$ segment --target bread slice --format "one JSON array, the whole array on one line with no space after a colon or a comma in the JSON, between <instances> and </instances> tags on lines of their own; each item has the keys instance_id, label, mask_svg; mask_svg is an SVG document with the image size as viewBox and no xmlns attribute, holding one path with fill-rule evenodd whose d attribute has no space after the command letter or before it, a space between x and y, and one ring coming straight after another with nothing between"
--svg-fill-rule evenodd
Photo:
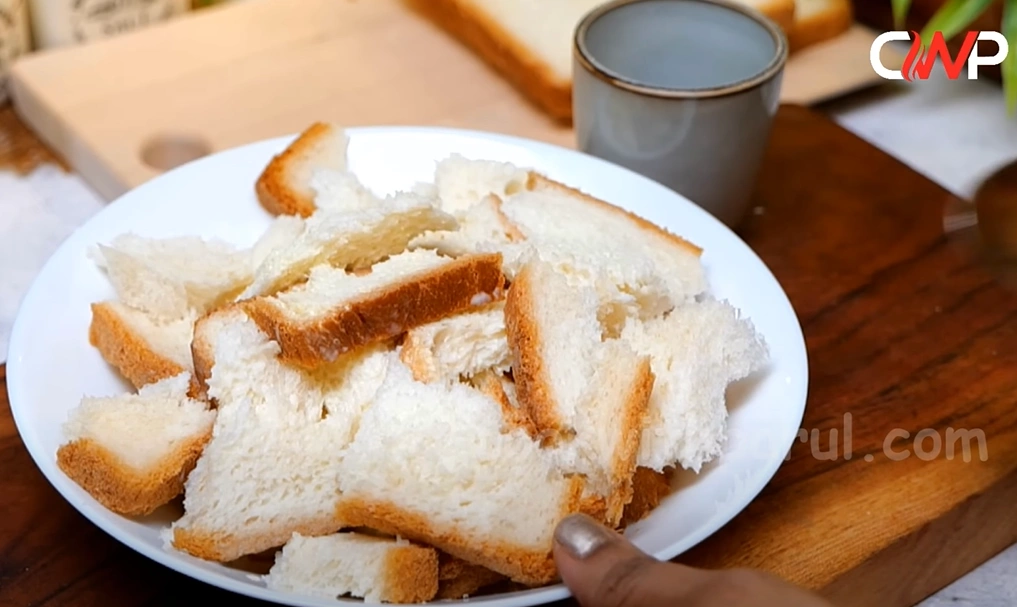
<instances>
[{"instance_id":1,"label":"bread slice","mask_svg":"<svg viewBox=\"0 0 1017 607\"><path fill-rule=\"evenodd\" d=\"M400 353L402 361L410 367L416 380L424 382L457 381L462 377L468 379L479 373L490 370L500 373L510 371L511 359L505 332L504 315L504 299L493 303L414 328L407 332Z\"/></svg>"},{"instance_id":2,"label":"bread slice","mask_svg":"<svg viewBox=\"0 0 1017 607\"><path fill-rule=\"evenodd\" d=\"M478 252L478 245L483 244L495 247L524 240L526 238L501 210L502 200L491 193L458 216L458 229L425 233L413 239L408 246L412 249L422 248L435 250L441 254L453 257Z\"/></svg>"},{"instance_id":3,"label":"bread slice","mask_svg":"<svg viewBox=\"0 0 1017 607\"><path fill-rule=\"evenodd\" d=\"M185 373L191 376L193 372L190 348L195 317L191 314L183 318L166 322L157 322L145 313L115 301L96 302L91 305L92 319L89 329L89 341L99 352L105 361L111 365L137 389L149 384Z\"/></svg>"},{"instance_id":4,"label":"bread slice","mask_svg":"<svg viewBox=\"0 0 1017 607\"><path fill-rule=\"evenodd\" d=\"M317 122L306 129L288 146L281 153L274 156L258 178L255 187L258 200L266 210L275 215L293 215L308 217L316 210L315 193L311 183L315 169L324 168L345 172L348 138L344 130L333 124Z\"/></svg>"},{"instance_id":5,"label":"bread slice","mask_svg":"<svg viewBox=\"0 0 1017 607\"><path fill-rule=\"evenodd\" d=\"M364 599L365 603L416 603L430 601L438 593L438 554L433 548L417 546L402 540L391 540L354 533L338 533L331 535L310 538L295 533L278 554L274 564L264 579L268 589L308 596L335 599L346 595Z\"/></svg>"},{"instance_id":6,"label":"bread slice","mask_svg":"<svg viewBox=\"0 0 1017 607\"><path fill-rule=\"evenodd\" d=\"M146 515L179 495L188 476L211 435L215 414L202 403L186 397L190 381L188 374L182 373L142 387L138 393L111 397L86 397L69 415L63 427L66 441L57 451L57 464L64 473L108 509L124 515Z\"/></svg>"},{"instance_id":7,"label":"bread slice","mask_svg":"<svg viewBox=\"0 0 1017 607\"><path fill-rule=\"evenodd\" d=\"M617 339L602 340L602 331L597 318L597 301L593 288L576 289L548 263L534 262L525 266L511 286L505 306L505 321L519 401L535 425L539 435L552 445L560 467L567 472L584 475L589 498L608 523L615 525L620 519L624 505L630 500L638 450L654 380L648 356L639 356L625 343Z\"/></svg>"},{"instance_id":8,"label":"bread slice","mask_svg":"<svg viewBox=\"0 0 1017 607\"><path fill-rule=\"evenodd\" d=\"M372 376L380 386L390 351L366 348L351 359L344 359L342 368L327 382L281 363L278 358L279 349L237 305L220 309L198 321L195 332L201 340L195 350L207 349L208 364L207 395L216 402L218 411L213 435L185 484L184 515L173 524L173 547L200 558L224 563L285 544L294 533L311 536L332 534L343 526L336 516L340 451L350 441L361 414L373 398Z\"/></svg>"},{"instance_id":9,"label":"bread slice","mask_svg":"<svg viewBox=\"0 0 1017 607\"><path fill-rule=\"evenodd\" d=\"M525 409L520 406L514 382L502 373L489 369L476 374L469 383L500 405L503 422L503 431L510 432L516 429L522 429L532 438L536 439L539 435L536 426Z\"/></svg>"},{"instance_id":10,"label":"bread slice","mask_svg":"<svg viewBox=\"0 0 1017 607\"><path fill-rule=\"evenodd\" d=\"M129 233L114 238L108 245L99 245L94 253L95 261L105 270L119 301L160 321L172 321L203 313L229 301L246 286L252 278L250 251L240 250L224 241L188 236L161 238L149 238Z\"/></svg>"},{"instance_id":11,"label":"bread slice","mask_svg":"<svg viewBox=\"0 0 1017 607\"><path fill-rule=\"evenodd\" d=\"M481 201L493 195L496 199L503 198L523 189L529 177L529 170L507 162L468 158L460 154L452 154L437 163L434 176L434 182L442 209L460 218Z\"/></svg>"},{"instance_id":12,"label":"bread slice","mask_svg":"<svg viewBox=\"0 0 1017 607\"><path fill-rule=\"evenodd\" d=\"M273 295L305 279L313 267L328 264L341 268L355 269L368 267L389 256L403 252L414 237L428 231L453 230L458 225L454 217L435 208L436 201L408 191L386 198L379 206L352 212L330 212L324 209L312 215L304 222L303 231L288 246L272 250L257 268L252 284L240 294L239 299Z\"/></svg>"},{"instance_id":13,"label":"bread slice","mask_svg":"<svg viewBox=\"0 0 1017 607\"><path fill-rule=\"evenodd\" d=\"M337 516L351 526L364 526L435 547L451 555L485 567L525 584L539 585L555 580L556 570L551 554L554 527L561 518L579 509L580 479L566 479L555 469L549 455L521 430L504 433L498 404L465 384L426 384L413 380L410 370L399 362L393 362L372 406L364 413L354 440L344 454L339 483L342 494Z\"/></svg>"},{"instance_id":14,"label":"bread slice","mask_svg":"<svg viewBox=\"0 0 1017 607\"><path fill-rule=\"evenodd\" d=\"M667 468L663 471L659 472L648 468L638 467L633 475L633 495L631 501L626 505L619 527L624 528L641 520L650 514L672 490L672 479L674 475L674 468Z\"/></svg>"},{"instance_id":15,"label":"bread slice","mask_svg":"<svg viewBox=\"0 0 1017 607\"><path fill-rule=\"evenodd\" d=\"M553 2L525 0L411 0L412 5L471 49L515 86L526 97L554 118L567 122L572 116L572 56L574 31L584 16L604 0L557 0ZM790 28L795 8L793 0L743 0L745 4L758 10L785 28Z\"/></svg>"},{"instance_id":16,"label":"bread slice","mask_svg":"<svg viewBox=\"0 0 1017 607\"><path fill-rule=\"evenodd\" d=\"M505 576L484 567L470 563L443 553L438 553L438 592L434 598L440 600L456 600L470 597L480 590L499 582L506 580Z\"/></svg>"},{"instance_id":17,"label":"bread slice","mask_svg":"<svg viewBox=\"0 0 1017 607\"><path fill-rule=\"evenodd\" d=\"M252 268L256 269L275 251L295 244L305 228L305 222L300 216L281 215L273 219L269 227L255 243L252 247L251 252Z\"/></svg>"},{"instance_id":18,"label":"bread slice","mask_svg":"<svg viewBox=\"0 0 1017 607\"><path fill-rule=\"evenodd\" d=\"M763 367L768 359L767 346L750 321L741 317L739 311L728 303L711 298L679 306L664 318L645 322L633 321L623 329L622 338L638 352L650 356L656 379L649 405L648 425L641 438L637 465L659 471L674 464L698 473L703 465L721 454L726 437L726 390L732 382L745 378Z\"/></svg>"},{"instance_id":19,"label":"bread slice","mask_svg":"<svg viewBox=\"0 0 1017 607\"><path fill-rule=\"evenodd\" d=\"M854 14L852 5L849 0L796 0L796 5L793 23L787 31L790 51L795 52L836 37L850 29L854 21Z\"/></svg>"},{"instance_id":20,"label":"bread slice","mask_svg":"<svg viewBox=\"0 0 1017 607\"><path fill-rule=\"evenodd\" d=\"M420 250L396 255L371 267L371 272L360 276L331 266L319 266L312 270L306 282L271 297L256 298L243 303L255 323L280 343L282 359L305 368L312 369L335 360L341 355L355 348L391 338L413 328L467 310L473 306L501 298L504 280L501 270L501 256L497 254L474 255L453 259L442 257L432 251Z\"/></svg>"}]
</instances>

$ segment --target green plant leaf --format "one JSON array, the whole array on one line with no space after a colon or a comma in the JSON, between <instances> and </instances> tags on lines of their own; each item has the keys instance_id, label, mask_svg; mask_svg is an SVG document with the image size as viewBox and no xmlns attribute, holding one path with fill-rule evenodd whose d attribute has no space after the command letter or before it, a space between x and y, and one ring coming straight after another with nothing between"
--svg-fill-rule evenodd
<instances>
[{"instance_id":1,"label":"green plant leaf","mask_svg":"<svg viewBox=\"0 0 1017 607\"><path fill-rule=\"evenodd\" d=\"M1012 116L1017 108L1017 49L1013 48L1017 39L1017 0L1004 0L1001 32L1007 41L1010 48L1008 53L1001 66L1002 81L1008 114L1009 112Z\"/></svg>"},{"instance_id":2,"label":"green plant leaf","mask_svg":"<svg viewBox=\"0 0 1017 607\"><path fill-rule=\"evenodd\" d=\"M987 10L995 0L948 0L930 19L920 34L923 41L930 41L934 32L941 31L944 38L948 41L966 29L970 24Z\"/></svg>"},{"instance_id":3,"label":"green plant leaf","mask_svg":"<svg viewBox=\"0 0 1017 607\"><path fill-rule=\"evenodd\" d=\"M905 24L905 20L910 9L912 0L891 0L891 4L893 17L894 27L897 29L902 29Z\"/></svg>"}]
</instances>

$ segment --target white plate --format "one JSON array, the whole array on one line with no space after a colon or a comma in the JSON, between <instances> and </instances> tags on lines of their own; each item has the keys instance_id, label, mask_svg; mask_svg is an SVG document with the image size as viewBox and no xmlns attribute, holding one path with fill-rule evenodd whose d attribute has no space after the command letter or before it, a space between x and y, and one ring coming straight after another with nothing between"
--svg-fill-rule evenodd
<instances>
[{"instance_id":1,"label":"white plate","mask_svg":"<svg viewBox=\"0 0 1017 607\"><path fill-rule=\"evenodd\" d=\"M366 185L381 193L408 188L418 181L431 181L435 162L453 153L481 159L504 160L543 171L550 176L626 208L704 247L703 259L713 293L743 310L770 345L771 365L759 381L731 390L729 440L723 456L699 475L680 478L682 489L669 497L647 518L626 531L638 546L663 559L671 559L715 532L743 509L774 475L797 435L806 400L808 372L804 340L794 310L774 276L742 240L700 208L665 187L625 169L578 152L518 138L449 129L388 127L350 129L350 167ZM243 572L164 549L159 531L169 524L165 515L136 521L109 512L65 476L56 466L55 453L61 442L61 423L83 395L110 395L125 392L128 387L88 343L89 304L115 295L106 278L87 256L88 248L128 231L147 236L197 235L222 238L244 246L252 244L271 221L254 196L254 182L272 155L283 149L293 138L285 137L244 146L196 161L146 183L111 204L69 237L49 260L27 294L13 328L8 358L7 379L12 411L24 443L46 477L75 508L110 535L149 558L198 580L250 596L293 606L333 606L336 602L269 591ZM469 603L503 607L530 605L566 598L567 589L557 586L477 598Z\"/></svg>"}]
</instances>

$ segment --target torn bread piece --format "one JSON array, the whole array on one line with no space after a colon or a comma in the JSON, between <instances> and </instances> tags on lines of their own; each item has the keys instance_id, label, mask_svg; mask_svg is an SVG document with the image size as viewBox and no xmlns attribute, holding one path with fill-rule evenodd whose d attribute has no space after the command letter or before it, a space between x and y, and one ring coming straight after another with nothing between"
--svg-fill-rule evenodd
<instances>
[{"instance_id":1,"label":"torn bread piece","mask_svg":"<svg viewBox=\"0 0 1017 607\"><path fill-rule=\"evenodd\" d=\"M472 255L454 259L442 257L430 250L417 250L396 255L372 266L369 273L358 275L331 266L318 266L312 270L306 282L270 297L255 298L242 304L255 322L279 342L282 359L310 370L335 359L354 348L394 337L408 330L501 298L504 280L501 270L501 256L497 254Z\"/></svg>"},{"instance_id":2,"label":"torn bread piece","mask_svg":"<svg viewBox=\"0 0 1017 607\"><path fill-rule=\"evenodd\" d=\"M141 388L138 393L111 397L86 397L69 415L63 429L67 441L57 450L57 466L70 478L108 509L124 515L146 515L179 495L183 488L184 480L192 470L211 434L216 413L208 409L205 404L187 397L190 376L182 373Z\"/></svg>"},{"instance_id":3,"label":"torn bread piece","mask_svg":"<svg viewBox=\"0 0 1017 607\"><path fill-rule=\"evenodd\" d=\"M509 345L513 356L512 368L520 402L546 443L552 445L559 466L566 472L585 476L590 514L598 513L613 527L620 519L624 505L631 499L631 483L654 380L649 357L637 355L626 343L616 339L602 340L602 330L597 318L597 299L593 288L575 288L548 263L532 262L522 269L510 288L505 306L505 320Z\"/></svg>"},{"instance_id":4,"label":"torn bread piece","mask_svg":"<svg viewBox=\"0 0 1017 607\"><path fill-rule=\"evenodd\" d=\"M480 590L507 579L505 576L484 567L467 562L447 554L438 552L438 590L435 598L439 600L456 600L470 597Z\"/></svg>"},{"instance_id":5,"label":"torn bread piece","mask_svg":"<svg viewBox=\"0 0 1017 607\"><path fill-rule=\"evenodd\" d=\"M439 381L452 382L464 378L468 379L481 372L489 370L504 373L510 369L511 359L505 332L504 315L504 300L498 300L492 303L460 314L445 316L440 320L416 327L407 332L400 353L402 361L410 367L416 380L427 383Z\"/></svg>"},{"instance_id":6,"label":"torn bread piece","mask_svg":"<svg viewBox=\"0 0 1017 607\"><path fill-rule=\"evenodd\" d=\"M380 386L390 352L382 348L364 348L350 358L340 376L326 381L283 364L278 358L279 349L237 305L215 311L197 322L195 333L200 342L194 349L208 357L207 395L217 404L217 417L212 436L185 485L184 515L173 524L173 546L194 556L223 563L285 544L294 532L310 536L325 535L339 531L343 522L335 517L341 450L351 439L359 417L373 397L372 376Z\"/></svg>"},{"instance_id":7,"label":"torn bread piece","mask_svg":"<svg viewBox=\"0 0 1017 607\"><path fill-rule=\"evenodd\" d=\"M409 248L414 249L418 248L433 249L441 254L449 256L459 256L480 251L480 245L491 247L522 241L526 238L501 210L502 200L496 196L490 194L458 216L459 227L454 230L427 232L413 239L409 244Z\"/></svg>"},{"instance_id":8,"label":"torn bread piece","mask_svg":"<svg viewBox=\"0 0 1017 607\"><path fill-rule=\"evenodd\" d=\"M763 367L768 359L767 346L750 321L741 317L738 310L726 302L706 297L702 302L694 302L677 307L664 318L645 322L633 321L623 329L622 337L639 353L650 356L656 380L650 400L647 426L640 441L638 465L658 471L675 464L698 473L703 465L721 454L726 437L727 416L726 391L731 383L747 377Z\"/></svg>"},{"instance_id":9,"label":"torn bread piece","mask_svg":"<svg viewBox=\"0 0 1017 607\"><path fill-rule=\"evenodd\" d=\"M223 241L189 236L150 238L128 233L115 238L107 245L98 245L94 257L99 266L104 269L117 295L119 301L160 321L170 321L184 318L193 313L202 314L229 301L246 286L252 278L250 251L241 250Z\"/></svg>"},{"instance_id":10,"label":"torn bread piece","mask_svg":"<svg viewBox=\"0 0 1017 607\"><path fill-rule=\"evenodd\" d=\"M273 250L257 268L253 281L238 299L273 295L305 279L312 268L321 265L331 265L339 268L360 269L368 267L389 256L403 252L414 237L426 231L455 229L458 225L453 217L437 209L434 200L412 193L399 193L384 200L380 206L352 212L331 212L324 210L314 213L303 223L303 230L289 246Z\"/></svg>"},{"instance_id":11,"label":"torn bread piece","mask_svg":"<svg viewBox=\"0 0 1017 607\"><path fill-rule=\"evenodd\" d=\"M304 131L280 153L274 156L256 181L255 189L259 201L266 210L275 215L293 215L308 217L316 211L315 194L311 184L314 171L321 168L346 171L346 155L349 141L345 131L336 125L317 121Z\"/></svg>"},{"instance_id":12,"label":"torn bread piece","mask_svg":"<svg viewBox=\"0 0 1017 607\"><path fill-rule=\"evenodd\" d=\"M430 601L438 593L438 554L433 548L418 546L403 540L386 539L354 533L337 533L318 537L310 537L294 534L277 555L274 564L264 580L269 589L302 595L333 599L348 596L363 598L366 603L416 603Z\"/></svg>"},{"instance_id":13,"label":"torn bread piece","mask_svg":"<svg viewBox=\"0 0 1017 607\"><path fill-rule=\"evenodd\" d=\"M389 365L388 374L371 407L363 415L356 436L347 449L342 463L338 517L351 526L365 526L432 546L457 557L488 568L520 582L535 585L551 582L557 574L551 552L554 526L564 517L579 510L582 480L565 478L555 469L547 453L521 430L504 433L498 404L466 384L425 384L414 380L409 369L396 360Z\"/></svg>"},{"instance_id":14,"label":"torn bread piece","mask_svg":"<svg viewBox=\"0 0 1017 607\"><path fill-rule=\"evenodd\" d=\"M305 223L301 217L289 215L281 215L274 218L270 225L252 247L251 251L252 273L264 262L273 251L293 245L304 231Z\"/></svg>"},{"instance_id":15,"label":"torn bread piece","mask_svg":"<svg viewBox=\"0 0 1017 607\"><path fill-rule=\"evenodd\" d=\"M471 385L500 405L503 421L503 431L510 432L516 429L522 429L532 438L538 438L537 428L528 414L519 404L514 382L503 373L488 369L477 374L469 381Z\"/></svg>"},{"instance_id":16,"label":"torn bread piece","mask_svg":"<svg viewBox=\"0 0 1017 607\"><path fill-rule=\"evenodd\" d=\"M525 186L529 177L528 170L506 162L470 159L460 154L452 154L436 164L434 180L442 210L459 217L465 214L483 200L493 196L498 199L522 190Z\"/></svg>"},{"instance_id":17,"label":"torn bread piece","mask_svg":"<svg viewBox=\"0 0 1017 607\"><path fill-rule=\"evenodd\" d=\"M674 476L675 469L670 467L659 472L646 467L637 467L633 477L633 493L631 501L626 505L619 527L624 528L641 520L650 514L672 490L672 480Z\"/></svg>"},{"instance_id":18,"label":"torn bread piece","mask_svg":"<svg viewBox=\"0 0 1017 607\"><path fill-rule=\"evenodd\" d=\"M198 318L191 312L181 319L158 322L145 313L115 301L91 303L92 318L89 329L89 343L99 351L105 361L111 365L137 389L149 384L185 373L191 376L193 371L190 347L194 323Z\"/></svg>"}]
</instances>

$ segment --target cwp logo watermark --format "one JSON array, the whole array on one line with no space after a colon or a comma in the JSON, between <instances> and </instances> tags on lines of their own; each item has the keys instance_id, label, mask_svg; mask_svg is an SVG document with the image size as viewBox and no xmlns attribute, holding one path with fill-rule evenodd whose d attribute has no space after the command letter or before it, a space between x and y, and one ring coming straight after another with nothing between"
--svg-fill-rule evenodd
<instances>
[{"instance_id":1,"label":"cwp logo watermark","mask_svg":"<svg viewBox=\"0 0 1017 607\"><path fill-rule=\"evenodd\" d=\"M967 66L967 78L971 80L977 79L980 66L1000 65L1008 55L1008 44L1006 39L1001 33L994 31L968 31L957 52L956 57L952 57L942 32L934 32L927 45L918 33L913 31L890 31L879 35L873 42L870 48L870 62L874 71L885 80L927 80L938 57L941 61L947 76L951 80L958 79L965 65ZM881 60L881 51L886 44L894 41L911 41L911 46L903 62L900 70L893 70L884 66ZM995 43L997 47L993 55L980 55L979 42L990 41Z\"/></svg>"}]
</instances>

